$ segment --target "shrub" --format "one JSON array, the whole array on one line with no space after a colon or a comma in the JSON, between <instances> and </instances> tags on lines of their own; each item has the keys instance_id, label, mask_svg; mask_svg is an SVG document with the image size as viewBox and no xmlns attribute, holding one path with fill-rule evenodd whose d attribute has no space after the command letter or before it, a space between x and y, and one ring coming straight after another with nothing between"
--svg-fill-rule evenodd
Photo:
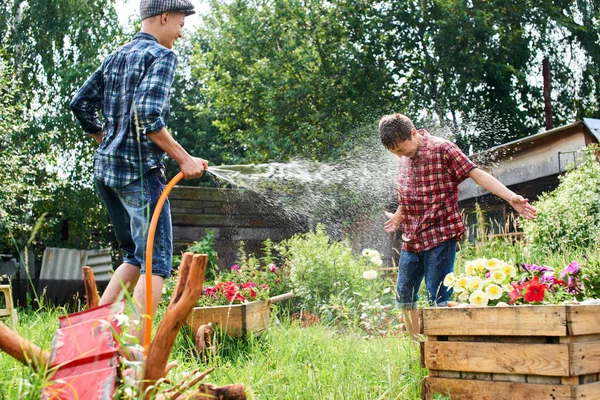
<instances>
[{"instance_id":1,"label":"shrub","mask_svg":"<svg viewBox=\"0 0 600 400\"><path fill-rule=\"evenodd\" d=\"M590 146L585 150L585 154L580 165L570 170L560 178L560 185L552 192L542 194L535 204L538 211L537 219L530 221L521 220L528 246L537 249L545 248L553 252L576 248L584 248L596 245L600 239L600 165L597 161L593 151L598 151L598 146Z\"/></svg>"},{"instance_id":2,"label":"shrub","mask_svg":"<svg viewBox=\"0 0 600 400\"><path fill-rule=\"evenodd\" d=\"M360 292L364 285L363 272L372 269L371 261L365 257L355 257L348 242L331 241L321 225L318 225L315 231L304 234L299 234L280 243L276 248L284 261L290 266L290 276L295 294L307 310L316 311L323 305L328 304L332 296L336 296L345 291L350 293Z\"/></svg>"}]
</instances>

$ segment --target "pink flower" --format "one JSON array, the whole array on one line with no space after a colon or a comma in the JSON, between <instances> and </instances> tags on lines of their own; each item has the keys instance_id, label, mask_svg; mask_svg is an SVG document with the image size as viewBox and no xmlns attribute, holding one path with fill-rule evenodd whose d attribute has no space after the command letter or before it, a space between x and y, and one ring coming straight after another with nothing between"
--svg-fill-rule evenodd
<instances>
[{"instance_id":1,"label":"pink flower","mask_svg":"<svg viewBox=\"0 0 600 400\"><path fill-rule=\"evenodd\" d=\"M274 273L277 272L277 268L276 264L269 264L269 267L270 271Z\"/></svg>"},{"instance_id":2,"label":"pink flower","mask_svg":"<svg viewBox=\"0 0 600 400\"><path fill-rule=\"evenodd\" d=\"M562 279L566 274L577 275L580 271L580 265L575 261L573 261L562 271L560 275Z\"/></svg>"},{"instance_id":3,"label":"pink flower","mask_svg":"<svg viewBox=\"0 0 600 400\"><path fill-rule=\"evenodd\" d=\"M231 270L234 271L238 271L240 270L240 266L236 264L235 263L232 267L231 265Z\"/></svg>"}]
</instances>

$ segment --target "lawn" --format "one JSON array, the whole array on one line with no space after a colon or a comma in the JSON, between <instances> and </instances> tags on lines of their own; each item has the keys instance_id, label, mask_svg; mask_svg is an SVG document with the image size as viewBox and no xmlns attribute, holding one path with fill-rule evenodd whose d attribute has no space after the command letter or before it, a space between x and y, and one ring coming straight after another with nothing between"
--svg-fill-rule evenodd
<instances>
[{"instance_id":1,"label":"lawn","mask_svg":"<svg viewBox=\"0 0 600 400\"><path fill-rule=\"evenodd\" d=\"M179 364L168 376L174 382L179 381L196 369L202 371L214 366L216 370L204 380L219 385L242 382L256 399L420 399L421 383L427 371L420 367L419 356L404 335L365 339L351 332L342 332L322 324L318 324L303 328L282 316L273 317L269 329L261 337L244 340L222 336L217 338L217 348L215 354L207 358L201 358L195 353L189 330L184 327L176 340L171 356L171 360L177 360ZM48 382L3 352L0 357L0 399L40 399L40 388ZM53 334L58 325L57 317L66 313L61 307L35 312L20 310L18 331L21 335L45 349L50 349ZM120 398L129 398L123 392Z\"/></svg>"}]
</instances>

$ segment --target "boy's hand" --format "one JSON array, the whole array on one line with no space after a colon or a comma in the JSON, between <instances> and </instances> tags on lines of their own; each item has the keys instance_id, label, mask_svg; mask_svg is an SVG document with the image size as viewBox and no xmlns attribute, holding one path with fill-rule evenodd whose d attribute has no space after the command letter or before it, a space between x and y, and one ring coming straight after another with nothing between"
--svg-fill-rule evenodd
<instances>
[{"instance_id":1,"label":"boy's hand","mask_svg":"<svg viewBox=\"0 0 600 400\"><path fill-rule=\"evenodd\" d=\"M400 224L401 219L401 215L397 213L396 214L392 214L388 212L385 213L389 219L384 224L384 230L391 233L395 232L398 228Z\"/></svg>"},{"instance_id":2,"label":"boy's hand","mask_svg":"<svg viewBox=\"0 0 600 400\"><path fill-rule=\"evenodd\" d=\"M208 161L197 157L191 157L179 166L184 174L184 179L190 179L199 178L208 167Z\"/></svg>"},{"instance_id":3,"label":"boy's hand","mask_svg":"<svg viewBox=\"0 0 600 400\"><path fill-rule=\"evenodd\" d=\"M509 203L517 212L525 218L529 220L535 219L537 215L537 211L535 207L529 204L528 199L527 199L520 195L515 194L511 198Z\"/></svg>"}]
</instances>

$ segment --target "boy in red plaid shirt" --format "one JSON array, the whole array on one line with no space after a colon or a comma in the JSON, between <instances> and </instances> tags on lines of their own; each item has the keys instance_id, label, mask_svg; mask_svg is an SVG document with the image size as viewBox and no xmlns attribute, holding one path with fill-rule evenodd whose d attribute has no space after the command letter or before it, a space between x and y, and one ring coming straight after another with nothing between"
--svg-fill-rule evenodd
<instances>
[{"instance_id":1,"label":"boy in red plaid shirt","mask_svg":"<svg viewBox=\"0 0 600 400\"><path fill-rule=\"evenodd\" d=\"M528 203L528 199L514 193L492 176L480 169L452 142L430 135L424 130L417 130L409 118L401 114L385 115L379 122L379 136L384 146L398 157L399 176L398 181L399 205L397 210L384 225L385 232L394 232L402 225L402 249L400 254L396 305L403 310L409 332L413 336L420 331L417 308L418 291L424 276L430 306L446 307L452 291L443 285L444 276L453 271L456 248L456 241L460 239L465 230L458 204L458 185L470 177L480 186L505 200L518 212L527 219L536 218L536 209Z\"/></svg>"}]
</instances>

